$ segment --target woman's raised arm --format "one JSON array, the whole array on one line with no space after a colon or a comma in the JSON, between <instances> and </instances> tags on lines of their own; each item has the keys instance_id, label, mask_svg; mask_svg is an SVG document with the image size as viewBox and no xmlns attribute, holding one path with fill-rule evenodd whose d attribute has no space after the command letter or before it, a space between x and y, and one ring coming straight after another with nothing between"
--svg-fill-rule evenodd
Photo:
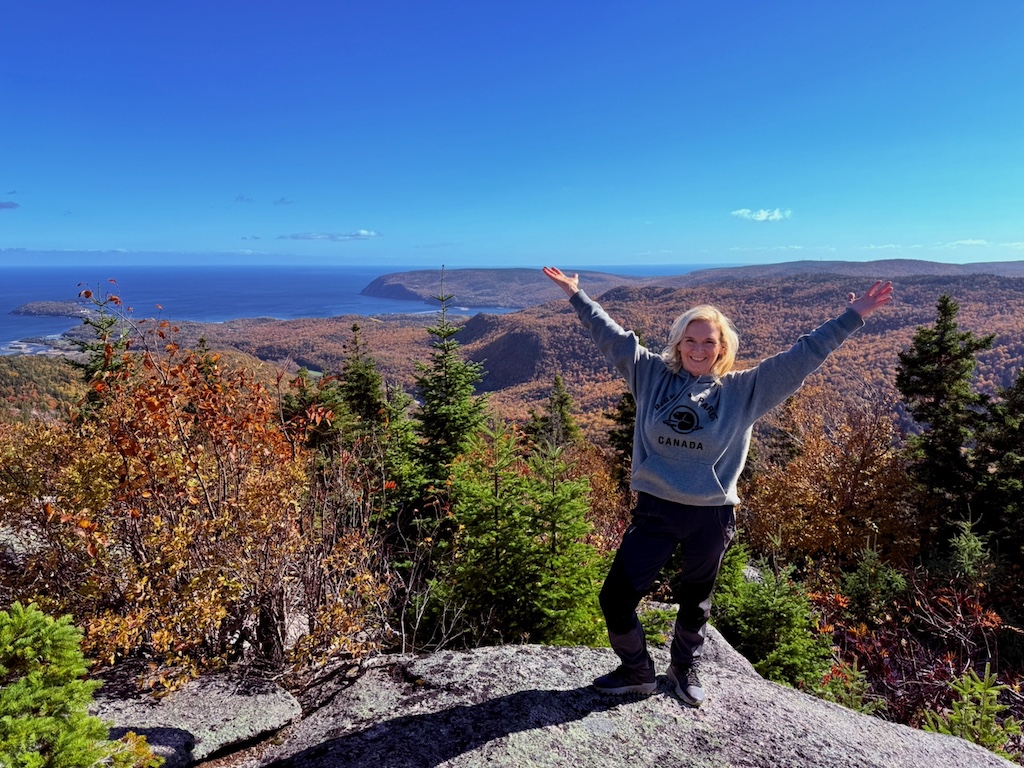
<instances>
[{"instance_id":1,"label":"woman's raised arm","mask_svg":"<svg viewBox=\"0 0 1024 768\"><path fill-rule=\"evenodd\" d=\"M579 289L579 278L577 273L570 277L561 272L558 268L552 267L543 267L543 272L565 292L567 296L571 298Z\"/></svg>"}]
</instances>

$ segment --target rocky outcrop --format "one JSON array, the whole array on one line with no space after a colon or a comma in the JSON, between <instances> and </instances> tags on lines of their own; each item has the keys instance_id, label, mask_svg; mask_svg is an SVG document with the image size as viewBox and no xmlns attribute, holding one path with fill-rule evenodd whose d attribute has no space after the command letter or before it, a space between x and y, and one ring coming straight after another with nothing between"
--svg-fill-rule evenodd
<instances>
[{"instance_id":1,"label":"rocky outcrop","mask_svg":"<svg viewBox=\"0 0 1024 768\"><path fill-rule=\"evenodd\" d=\"M216 674L194 681L165 697L157 698L138 693L133 681L134 671L130 667L120 669L106 678L90 713L112 724L111 738L118 738L130 730L145 737L156 755L165 758L164 768L185 768L224 750L251 743L278 731L301 716L301 707L293 696L273 683L257 678L223 674Z\"/></svg>"},{"instance_id":2,"label":"rocky outcrop","mask_svg":"<svg viewBox=\"0 0 1024 768\"><path fill-rule=\"evenodd\" d=\"M991 768L1014 765L977 746L952 737L927 733L865 716L763 679L712 629L703 676L709 698L700 710L686 708L671 694L664 679L654 696L602 696L588 686L592 678L616 664L608 649L507 646L421 656L382 656L369 663L361 676L323 685L310 695L305 716L270 740L215 761L216 768L474 768L478 766L558 766L568 768L599 768L603 766L682 766L726 768ZM243 711L237 691L229 691L230 706L217 707L215 690L211 702L182 706L169 696L163 712L176 708L206 729L196 742L211 746L229 720L266 720L266 706L256 697ZM137 720L125 709L114 718L119 728L132 727ZM666 648L652 649L660 670L669 663ZM161 728L188 730L190 726L183 720L162 722Z\"/></svg>"}]
</instances>

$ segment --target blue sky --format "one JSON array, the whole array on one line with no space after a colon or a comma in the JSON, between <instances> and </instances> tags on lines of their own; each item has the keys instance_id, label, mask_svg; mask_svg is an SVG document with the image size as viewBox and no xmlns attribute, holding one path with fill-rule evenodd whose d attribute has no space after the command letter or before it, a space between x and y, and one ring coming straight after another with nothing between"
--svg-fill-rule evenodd
<instances>
[{"instance_id":1,"label":"blue sky","mask_svg":"<svg viewBox=\"0 0 1024 768\"><path fill-rule=\"evenodd\" d=\"M0 7L0 264L37 259L36 251L125 251L127 259L155 251L180 262L213 253L242 262L284 257L365 265L490 266L765 263L803 259L916 258L955 262L1024 259L1024 4L1017 0L966 2L578 2L371 2L53 2L34 0Z\"/></svg>"}]
</instances>

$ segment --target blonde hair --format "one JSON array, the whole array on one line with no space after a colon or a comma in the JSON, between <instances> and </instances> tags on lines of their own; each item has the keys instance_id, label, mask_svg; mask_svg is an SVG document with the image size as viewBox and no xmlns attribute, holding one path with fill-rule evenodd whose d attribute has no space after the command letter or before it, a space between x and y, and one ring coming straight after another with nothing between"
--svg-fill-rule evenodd
<instances>
[{"instance_id":1,"label":"blonde hair","mask_svg":"<svg viewBox=\"0 0 1024 768\"><path fill-rule=\"evenodd\" d=\"M690 309L676 318L671 327L668 343L661 355L665 363L673 373L678 373L682 368L682 362L678 347L690 323L696 320L711 322L720 332L722 349L711 370L712 375L717 378L730 371L734 366L739 344L739 337L730 320L718 309L710 305L700 305Z\"/></svg>"}]
</instances>

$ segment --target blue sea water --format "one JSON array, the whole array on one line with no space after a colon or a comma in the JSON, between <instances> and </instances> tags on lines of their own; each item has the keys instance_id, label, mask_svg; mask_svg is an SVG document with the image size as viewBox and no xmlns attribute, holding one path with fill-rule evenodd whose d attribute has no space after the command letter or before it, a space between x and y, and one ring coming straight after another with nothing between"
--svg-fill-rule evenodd
<instances>
[{"instance_id":1,"label":"blue sea water","mask_svg":"<svg viewBox=\"0 0 1024 768\"><path fill-rule=\"evenodd\" d=\"M347 314L368 315L400 313L433 313L437 309L417 301L387 300L360 295L360 291L381 274L406 271L412 267L296 266L272 265L256 266L83 266L0 267L0 354L24 351L10 345L22 339L56 336L81 323L73 318L10 315L10 311L29 301L59 301L76 299L81 290L116 294L141 318L158 316L173 321L220 322L241 317L272 317L284 320L305 317L328 317ZM603 271L631 274L680 274L700 266L676 267L628 268L597 267ZM503 312L508 311L484 308L460 309L455 312L472 313L479 311Z\"/></svg>"}]
</instances>

